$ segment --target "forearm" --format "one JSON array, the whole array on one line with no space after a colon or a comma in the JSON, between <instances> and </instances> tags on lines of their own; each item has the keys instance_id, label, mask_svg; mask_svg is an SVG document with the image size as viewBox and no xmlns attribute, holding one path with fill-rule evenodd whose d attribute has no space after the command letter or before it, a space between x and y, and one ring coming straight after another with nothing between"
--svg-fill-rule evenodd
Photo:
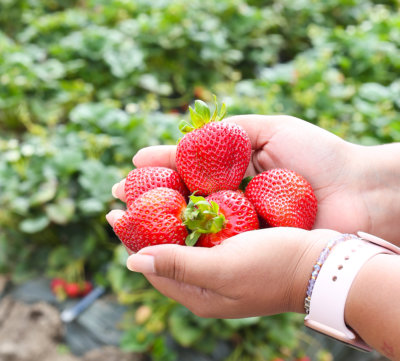
<instances>
[{"instance_id":1,"label":"forearm","mask_svg":"<svg viewBox=\"0 0 400 361\"><path fill-rule=\"evenodd\" d=\"M357 276L351 288L347 299L345 311L345 319L347 324L367 343L376 350L392 360L400 360L400 260L400 256L388 255L378 255L371 259L361 270Z\"/></svg>"},{"instance_id":2,"label":"forearm","mask_svg":"<svg viewBox=\"0 0 400 361\"><path fill-rule=\"evenodd\" d=\"M355 171L359 170L357 176L361 194L369 216L369 227L368 232L394 243L400 246L400 147L400 143L394 143L392 144L368 147L358 146L358 152L359 156L356 160L359 164Z\"/></svg>"}]
</instances>

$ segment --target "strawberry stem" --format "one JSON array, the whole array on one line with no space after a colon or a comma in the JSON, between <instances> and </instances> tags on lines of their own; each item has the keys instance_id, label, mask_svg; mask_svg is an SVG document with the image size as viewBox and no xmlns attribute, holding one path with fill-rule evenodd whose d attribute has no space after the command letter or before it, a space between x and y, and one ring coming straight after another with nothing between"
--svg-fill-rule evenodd
<instances>
[{"instance_id":1,"label":"strawberry stem","mask_svg":"<svg viewBox=\"0 0 400 361\"><path fill-rule=\"evenodd\" d=\"M202 127L208 123L212 122L221 121L225 117L227 109L225 103L222 104L220 112L218 109L218 106L216 97L214 94L213 98L214 98L215 107L214 111L212 115L209 107L206 103L201 100L196 100L193 108L189 106L191 124L183 119L179 125L179 130L184 134L188 133L194 130Z\"/></svg>"},{"instance_id":2,"label":"strawberry stem","mask_svg":"<svg viewBox=\"0 0 400 361\"><path fill-rule=\"evenodd\" d=\"M194 246L201 235L202 234L213 233L217 233L223 229L225 224L225 216L219 212L219 206L215 201L208 202L204 197L192 195L191 194L189 203L183 215L183 222L188 229L192 231L186 238L186 245L190 246Z\"/></svg>"}]
</instances>

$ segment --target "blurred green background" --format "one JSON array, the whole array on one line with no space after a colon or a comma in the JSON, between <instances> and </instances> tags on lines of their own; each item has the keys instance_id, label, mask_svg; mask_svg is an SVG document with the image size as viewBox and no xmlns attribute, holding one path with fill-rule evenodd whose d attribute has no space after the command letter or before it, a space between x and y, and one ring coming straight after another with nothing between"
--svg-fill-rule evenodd
<instances>
[{"instance_id":1,"label":"blurred green background","mask_svg":"<svg viewBox=\"0 0 400 361\"><path fill-rule=\"evenodd\" d=\"M132 169L131 158L140 147L157 144L174 144L179 137L177 124L195 98L212 101L213 93L228 104L228 115L248 113L290 114L319 125L354 143L373 144L400 141L400 2L396 0L377 1L357 0L217 0L155 0L151 1L105 0L0 0L0 272L9 275L14 282L23 282L38 275L62 276L74 269L84 270L85 277L107 286L129 310L121 327L126 330L121 347L150 355L153 360L176 360L166 341L171 336L180 346L211 352L218 340L226 340L233 349L229 360L270 360L279 356L294 360L304 354L301 318L292 314L241 320L212 320L196 318L181 306L163 297L148 285L144 277L125 271L126 254L105 221L105 215L110 209L124 206L112 198L110 188ZM330 359L323 351L318 359Z\"/></svg>"}]
</instances>

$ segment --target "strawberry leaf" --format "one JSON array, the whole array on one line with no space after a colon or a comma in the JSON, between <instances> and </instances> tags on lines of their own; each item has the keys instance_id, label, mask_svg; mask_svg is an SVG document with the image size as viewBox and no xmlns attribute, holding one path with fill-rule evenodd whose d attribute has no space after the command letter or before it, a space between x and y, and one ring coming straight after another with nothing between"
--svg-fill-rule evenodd
<instances>
[{"instance_id":1,"label":"strawberry leaf","mask_svg":"<svg viewBox=\"0 0 400 361\"><path fill-rule=\"evenodd\" d=\"M179 130L184 134L186 134L194 130L195 129L191 124L184 120L182 120L179 125Z\"/></svg>"},{"instance_id":2,"label":"strawberry leaf","mask_svg":"<svg viewBox=\"0 0 400 361\"><path fill-rule=\"evenodd\" d=\"M185 242L187 246L194 246L197 242L202 233L198 232L192 232L186 237Z\"/></svg>"},{"instance_id":3,"label":"strawberry leaf","mask_svg":"<svg viewBox=\"0 0 400 361\"><path fill-rule=\"evenodd\" d=\"M205 123L203 122L203 118L191 107L189 107L190 114L192 123L193 123L194 128L201 128Z\"/></svg>"},{"instance_id":4,"label":"strawberry leaf","mask_svg":"<svg viewBox=\"0 0 400 361\"><path fill-rule=\"evenodd\" d=\"M220 111L218 111L218 106L216 97L214 94L214 99L215 107L214 111L212 115L209 107L204 101L200 100L195 100L194 108L189 106L191 125L189 122L182 120L179 125L180 130L184 135L196 129L198 129L211 122L217 121L221 121L225 117L227 109L226 105L227 104L223 103Z\"/></svg>"},{"instance_id":5,"label":"strawberry leaf","mask_svg":"<svg viewBox=\"0 0 400 361\"><path fill-rule=\"evenodd\" d=\"M225 224L225 216L219 212L219 206L215 201L208 202L204 197L192 195L191 194L189 203L183 215L183 222L188 229L193 232L186 239L186 245L194 245L197 241L201 234L217 233L223 229Z\"/></svg>"},{"instance_id":6,"label":"strawberry leaf","mask_svg":"<svg viewBox=\"0 0 400 361\"><path fill-rule=\"evenodd\" d=\"M223 103L219 114L217 118L217 122L218 121L222 120L225 116L227 111L227 108L225 103Z\"/></svg>"},{"instance_id":7,"label":"strawberry leaf","mask_svg":"<svg viewBox=\"0 0 400 361\"><path fill-rule=\"evenodd\" d=\"M254 177L249 176L244 178L243 178L239 186L239 189L243 191L244 192L246 190L247 186L253 178Z\"/></svg>"},{"instance_id":8,"label":"strawberry leaf","mask_svg":"<svg viewBox=\"0 0 400 361\"><path fill-rule=\"evenodd\" d=\"M204 124L208 123L210 120L210 110L207 104L204 102L200 100L196 100L195 103L195 111L203 120Z\"/></svg>"}]
</instances>

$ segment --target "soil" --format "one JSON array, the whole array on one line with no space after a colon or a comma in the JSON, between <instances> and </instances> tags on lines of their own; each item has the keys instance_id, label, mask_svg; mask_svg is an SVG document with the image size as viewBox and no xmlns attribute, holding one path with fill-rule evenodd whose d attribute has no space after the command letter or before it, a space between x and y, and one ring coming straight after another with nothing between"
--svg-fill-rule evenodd
<instances>
[{"instance_id":1,"label":"soil","mask_svg":"<svg viewBox=\"0 0 400 361\"><path fill-rule=\"evenodd\" d=\"M15 300L7 296L1 299L0 306L0 361L143 361L143 356L135 354L125 353L115 347L111 346L107 346L92 350L80 357L73 355L63 346L64 326L60 318L59 311L51 305L45 302L41 302L30 305Z\"/></svg>"}]
</instances>

